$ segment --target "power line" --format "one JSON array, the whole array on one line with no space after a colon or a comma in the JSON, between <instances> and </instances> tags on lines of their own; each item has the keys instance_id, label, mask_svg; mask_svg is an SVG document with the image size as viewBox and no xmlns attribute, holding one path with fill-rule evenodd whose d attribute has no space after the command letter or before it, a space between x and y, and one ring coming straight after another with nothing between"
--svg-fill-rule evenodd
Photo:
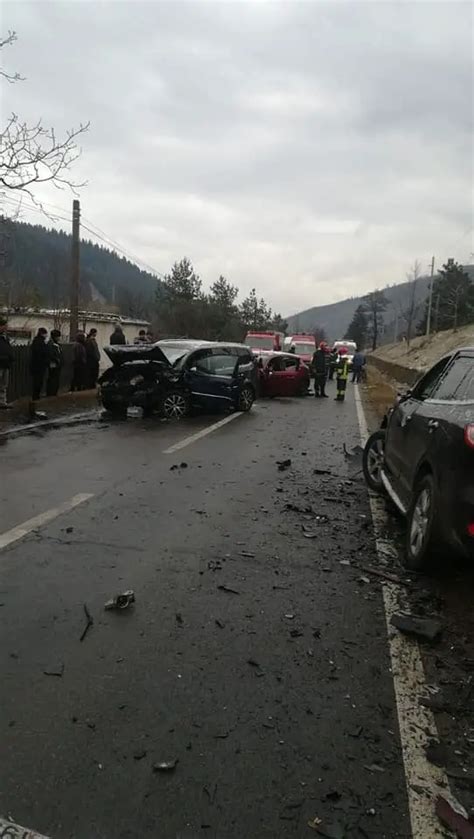
<instances>
[{"instance_id":1,"label":"power line","mask_svg":"<svg viewBox=\"0 0 474 839\"><path fill-rule=\"evenodd\" d=\"M147 263L111 238L104 231L99 228L87 217L83 216L81 227L97 239L101 241L139 267L162 278L164 274ZM28 202L24 200L17 202L11 197L2 195L0 199L10 202L10 206L14 206L20 210L23 207L30 212L36 213L40 215L44 215L44 211L40 207ZM46 214L52 221L63 221L70 224L71 220L69 217L55 213ZM50 207L61 210L62 213L67 212L66 210L48 202L40 202L46 207ZM84 224L84 219L88 224Z\"/></svg>"}]
</instances>

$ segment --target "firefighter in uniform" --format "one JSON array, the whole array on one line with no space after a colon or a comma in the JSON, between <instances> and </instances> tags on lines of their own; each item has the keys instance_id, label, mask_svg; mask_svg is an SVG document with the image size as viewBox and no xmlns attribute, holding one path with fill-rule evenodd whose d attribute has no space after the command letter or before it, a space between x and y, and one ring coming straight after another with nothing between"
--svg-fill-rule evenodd
<instances>
[{"instance_id":1,"label":"firefighter in uniform","mask_svg":"<svg viewBox=\"0 0 474 839\"><path fill-rule=\"evenodd\" d=\"M344 401L348 377L349 375L349 361L347 357L348 352L346 347L341 347L339 351L339 357L335 368L336 376L336 395L335 399L338 401Z\"/></svg>"}]
</instances>

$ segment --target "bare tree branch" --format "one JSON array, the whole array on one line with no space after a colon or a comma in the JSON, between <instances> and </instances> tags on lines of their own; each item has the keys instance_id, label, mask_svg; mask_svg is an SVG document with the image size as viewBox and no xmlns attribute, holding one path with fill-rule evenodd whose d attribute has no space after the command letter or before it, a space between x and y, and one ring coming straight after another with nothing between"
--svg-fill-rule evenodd
<instances>
[{"instance_id":1,"label":"bare tree branch","mask_svg":"<svg viewBox=\"0 0 474 839\"><path fill-rule=\"evenodd\" d=\"M3 69L3 67L0 67L0 76L7 80L9 83L13 83L26 80L26 79L16 72L12 74ZM4 48L3 47L12 45L17 39L17 35L15 31L9 31L7 36L2 39L0 37L0 49Z\"/></svg>"},{"instance_id":2,"label":"bare tree branch","mask_svg":"<svg viewBox=\"0 0 474 839\"><path fill-rule=\"evenodd\" d=\"M27 195L44 211L42 205L35 197L32 189L35 185L50 182L58 189L69 188L74 192L85 184L77 182L70 177L70 168L82 153L77 141L89 128L89 122L68 130L63 138L57 138L54 128L46 128L40 118L33 126L21 120L16 113L12 113L3 129L0 129L0 188L13 193ZM0 39L0 49L13 43L17 39L16 32L9 32L7 37ZM0 76L11 82L22 80L19 74L10 74L0 68Z\"/></svg>"}]
</instances>

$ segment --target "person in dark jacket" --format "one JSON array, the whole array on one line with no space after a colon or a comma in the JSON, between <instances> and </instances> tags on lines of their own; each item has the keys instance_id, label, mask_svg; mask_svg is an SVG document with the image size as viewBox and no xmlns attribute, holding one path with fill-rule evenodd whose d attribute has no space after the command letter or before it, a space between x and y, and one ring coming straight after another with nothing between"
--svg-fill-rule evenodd
<instances>
[{"instance_id":1,"label":"person in dark jacket","mask_svg":"<svg viewBox=\"0 0 474 839\"><path fill-rule=\"evenodd\" d=\"M86 342L86 337L84 332L81 331L76 334L76 340L74 344L73 357L73 376L71 384L71 391L80 391L85 389L87 380L87 365Z\"/></svg>"},{"instance_id":2,"label":"person in dark jacket","mask_svg":"<svg viewBox=\"0 0 474 839\"><path fill-rule=\"evenodd\" d=\"M123 330L122 326L120 324L116 324L114 331L110 337L110 345L126 345L126 339Z\"/></svg>"},{"instance_id":3,"label":"person in dark jacket","mask_svg":"<svg viewBox=\"0 0 474 839\"><path fill-rule=\"evenodd\" d=\"M10 377L10 373L13 363L13 350L10 343L7 332L7 319L0 315L0 409L7 409L10 407L7 401L7 394Z\"/></svg>"},{"instance_id":4,"label":"person in dark jacket","mask_svg":"<svg viewBox=\"0 0 474 839\"><path fill-rule=\"evenodd\" d=\"M364 368L366 363L366 359L364 353L358 350L353 356L352 365L352 382L359 383L361 380Z\"/></svg>"},{"instance_id":5,"label":"person in dark jacket","mask_svg":"<svg viewBox=\"0 0 474 839\"><path fill-rule=\"evenodd\" d=\"M60 343L61 333L58 329L53 329L50 334L50 339L47 345L49 357L48 372L46 387L46 394L48 397L57 395L59 388L61 370L63 366L63 352Z\"/></svg>"},{"instance_id":6,"label":"person in dark jacket","mask_svg":"<svg viewBox=\"0 0 474 839\"><path fill-rule=\"evenodd\" d=\"M330 351L328 364L329 370L329 374L328 376L329 380L333 380L336 367L338 360L338 352L337 348L334 348Z\"/></svg>"},{"instance_id":7,"label":"person in dark jacket","mask_svg":"<svg viewBox=\"0 0 474 839\"><path fill-rule=\"evenodd\" d=\"M314 381L315 397L322 397L327 398L328 395L326 394L325 389L328 367L328 360L327 348L325 342L321 342L318 348L313 355L312 362L312 368L314 375Z\"/></svg>"},{"instance_id":8,"label":"person in dark jacket","mask_svg":"<svg viewBox=\"0 0 474 839\"><path fill-rule=\"evenodd\" d=\"M144 329L140 329L138 335L134 340L134 344L137 345L147 344L150 343L148 339L146 331Z\"/></svg>"},{"instance_id":9,"label":"person in dark jacket","mask_svg":"<svg viewBox=\"0 0 474 839\"><path fill-rule=\"evenodd\" d=\"M91 328L85 342L87 361L87 387L91 389L96 388L99 374L100 354L97 342L97 328Z\"/></svg>"},{"instance_id":10,"label":"person in dark jacket","mask_svg":"<svg viewBox=\"0 0 474 839\"><path fill-rule=\"evenodd\" d=\"M48 346L46 341L48 332L46 328L40 327L31 345L30 366L30 370L32 378L32 397L33 401L40 399L49 363L49 353Z\"/></svg>"}]
</instances>

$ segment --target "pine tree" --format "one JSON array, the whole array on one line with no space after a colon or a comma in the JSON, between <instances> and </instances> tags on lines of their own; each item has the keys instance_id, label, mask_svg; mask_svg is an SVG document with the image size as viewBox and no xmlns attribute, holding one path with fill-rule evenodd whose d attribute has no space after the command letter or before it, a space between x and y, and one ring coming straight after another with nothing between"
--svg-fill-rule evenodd
<instances>
[{"instance_id":1,"label":"pine tree","mask_svg":"<svg viewBox=\"0 0 474 839\"><path fill-rule=\"evenodd\" d=\"M345 339L354 341L356 344L359 350L364 349L367 338L368 328L368 320L364 304L360 304L355 311L351 322L344 336Z\"/></svg>"},{"instance_id":2,"label":"pine tree","mask_svg":"<svg viewBox=\"0 0 474 839\"><path fill-rule=\"evenodd\" d=\"M461 265L450 258L443 266L434 280L432 300L431 327L433 332L449 329L456 329L462 325L472 322L474 318L474 285ZM424 317L419 325L418 330L422 335L426 330L428 302L427 300Z\"/></svg>"},{"instance_id":3,"label":"pine tree","mask_svg":"<svg viewBox=\"0 0 474 839\"><path fill-rule=\"evenodd\" d=\"M380 330L383 324L383 316L389 302L383 290L376 290L365 295L364 300L364 310L367 314L368 318L368 324L372 342L372 350L376 349L378 345L378 341Z\"/></svg>"}]
</instances>

